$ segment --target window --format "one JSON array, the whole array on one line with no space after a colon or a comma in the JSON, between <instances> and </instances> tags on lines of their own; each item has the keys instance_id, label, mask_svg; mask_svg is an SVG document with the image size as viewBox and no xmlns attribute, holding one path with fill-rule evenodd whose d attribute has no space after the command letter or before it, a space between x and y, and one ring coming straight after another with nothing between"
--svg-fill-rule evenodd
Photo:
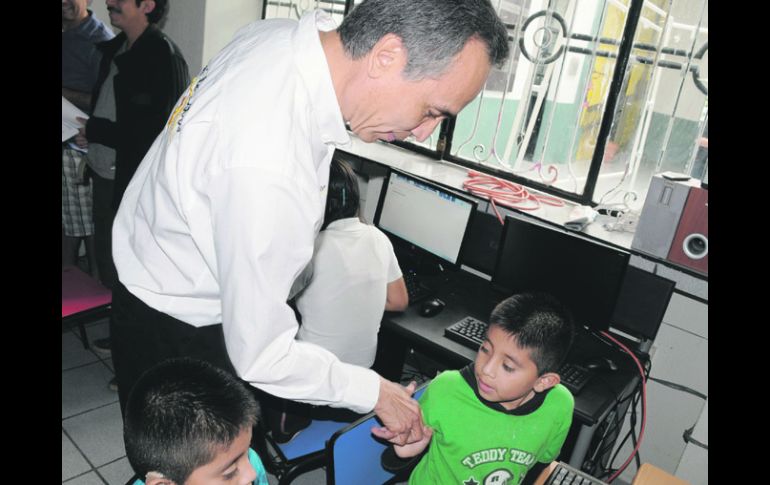
<instances>
[{"instance_id":1,"label":"window","mask_svg":"<svg viewBox=\"0 0 770 485\"><path fill-rule=\"evenodd\" d=\"M708 83L708 0L492 0L509 30L511 54L504 67L493 70L482 92L454 120L445 120L425 143L395 142L401 146L507 178L582 203L612 203L635 200L640 209L652 175L662 171L682 172L700 178L707 169ZM341 0L328 2L268 0L266 11L283 9L295 16L306 8L323 8L338 16L353 6Z\"/></svg>"}]
</instances>

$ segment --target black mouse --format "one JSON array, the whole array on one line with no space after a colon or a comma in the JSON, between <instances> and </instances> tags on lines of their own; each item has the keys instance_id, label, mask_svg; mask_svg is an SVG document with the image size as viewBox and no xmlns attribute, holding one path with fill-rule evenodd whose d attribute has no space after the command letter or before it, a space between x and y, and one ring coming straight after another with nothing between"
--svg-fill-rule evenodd
<instances>
[{"instance_id":1,"label":"black mouse","mask_svg":"<svg viewBox=\"0 0 770 485\"><path fill-rule=\"evenodd\" d=\"M425 301L422 305L419 312L422 317L432 317L436 315L442 311L445 305L443 301L437 298L436 298Z\"/></svg>"},{"instance_id":2,"label":"black mouse","mask_svg":"<svg viewBox=\"0 0 770 485\"><path fill-rule=\"evenodd\" d=\"M617 364L609 358L603 357L592 357L583 364L587 369L594 370L605 370L616 371L618 368Z\"/></svg>"}]
</instances>

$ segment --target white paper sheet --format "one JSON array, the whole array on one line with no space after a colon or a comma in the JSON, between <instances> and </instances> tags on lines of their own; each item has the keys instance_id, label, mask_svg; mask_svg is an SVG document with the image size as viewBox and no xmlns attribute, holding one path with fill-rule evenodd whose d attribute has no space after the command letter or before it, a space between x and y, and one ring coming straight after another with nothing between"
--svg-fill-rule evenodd
<instances>
[{"instance_id":1,"label":"white paper sheet","mask_svg":"<svg viewBox=\"0 0 770 485\"><path fill-rule=\"evenodd\" d=\"M70 138L78 133L78 129L82 126L76 119L76 117L88 118L88 116L64 97L62 95L62 142Z\"/></svg>"}]
</instances>

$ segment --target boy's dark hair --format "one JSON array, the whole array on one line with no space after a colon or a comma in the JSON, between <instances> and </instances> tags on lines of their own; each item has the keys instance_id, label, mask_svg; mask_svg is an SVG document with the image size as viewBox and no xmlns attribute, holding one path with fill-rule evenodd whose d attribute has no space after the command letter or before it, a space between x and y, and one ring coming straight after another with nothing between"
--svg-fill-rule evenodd
<instances>
[{"instance_id":1,"label":"boy's dark hair","mask_svg":"<svg viewBox=\"0 0 770 485\"><path fill-rule=\"evenodd\" d=\"M510 297L499 303L492 312L489 324L497 326L516 338L518 345L530 351L530 356L537 367L539 376L549 372L555 372L566 357L574 337L574 328L572 316L568 309L552 296L545 293L521 293Z\"/></svg>"},{"instance_id":2,"label":"boy's dark hair","mask_svg":"<svg viewBox=\"0 0 770 485\"><path fill-rule=\"evenodd\" d=\"M164 361L143 374L130 393L126 406L124 421L124 439L127 457L134 470L143 478L150 471L158 472L178 484L183 484L194 470L212 461L220 450L229 446L243 430L253 427L258 419L259 409L252 394L235 376L204 361L188 358L178 358Z\"/></svg>"},{"instance_id":3,"label":"boy's dark hair","mask_svg":"<svg viewBox=\"0 0 770 485\"><path fill-rule=\"evenodd\" d=\"M345 162L333 158L330 168L327 197L324 221L321 230L325 230L328 225L337 220L346 218L357 217L359 213L360 203L359 187L357 177L351 167Z\"/></svg>"}]
</instances>

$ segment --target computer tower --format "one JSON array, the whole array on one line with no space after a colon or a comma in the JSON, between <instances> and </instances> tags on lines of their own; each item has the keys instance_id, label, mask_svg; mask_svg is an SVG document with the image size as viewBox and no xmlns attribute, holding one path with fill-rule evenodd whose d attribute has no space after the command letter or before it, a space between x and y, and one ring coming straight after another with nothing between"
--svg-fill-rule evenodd
<instances>
[{"instance_id":1,"label":"computer tower","mask_svg":"<svg viewBox=\"0 0 770 485\"><path fill-rule=\"evenodd\" d=\"M677 174L664 173L653 176L631 246L634 249L646 254L667 260L691 188L699 186L699 181L686 176L682 177Z\"/></svg>"},{"instance_id":2,"label":"computer tower","mask_svg":"<svg viewBox=\"0 0 770 485\"><path fill-rule=\"evenodd\" d=\"M708 190L700 187L692 187L690 191L674 238L668 256L669 261L688 267L703 274L708 275Z\"/></svg>"}]
</instances>

